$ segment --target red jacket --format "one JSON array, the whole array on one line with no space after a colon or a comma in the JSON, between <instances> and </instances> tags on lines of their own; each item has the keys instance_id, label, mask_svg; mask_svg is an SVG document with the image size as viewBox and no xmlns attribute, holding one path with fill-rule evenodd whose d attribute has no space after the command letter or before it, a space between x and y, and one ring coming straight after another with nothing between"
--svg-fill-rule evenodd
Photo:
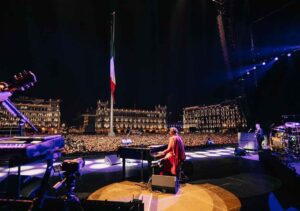
<instances>
[{"instance_id":1,"label":"red jacket","mask_svg":"<svg viewBox=\"0 0 300 211\"><path fill-rule=\"evenodd\" d=\"M165 159L164 171L167 172L171 173L172 175L176 175L179 164L186 159L185 151L184 146L183 140L178 135L174 135L170 137L168 147L167 149L163 151L164 155L165 155L164 159Z\"/></svg>"}]
</instances>

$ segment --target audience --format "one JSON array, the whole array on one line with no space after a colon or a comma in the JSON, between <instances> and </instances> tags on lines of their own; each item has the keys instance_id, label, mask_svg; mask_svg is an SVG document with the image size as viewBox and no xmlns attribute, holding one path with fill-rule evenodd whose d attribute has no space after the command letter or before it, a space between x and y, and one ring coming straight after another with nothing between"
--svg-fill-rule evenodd
<instances>
[{"instance_id":1,"label":"audience","mask_svg":"<svg viewBox=\"0 0 300 211\"><path fill-rule=\"evenodd\" d=\"M82 153L105 152L111 152L116 151L122 144L122 140L126 139L130 139L132 141L131 146L143 145L145 146L167 144L168 142L168 136L164 134L151 134L135 135L131 135L127 137L120 135L114 137L110 137L106 135L81 135L69 134L65 136L65 144L64 153L67 154ZM190 134L180 134L183 140L186 147L194 147L206 145L208 139L213 140L213 144L217 145L230 144L237 144L237 134L204 134L192 133Z\"/></svg>"}]
</instances>

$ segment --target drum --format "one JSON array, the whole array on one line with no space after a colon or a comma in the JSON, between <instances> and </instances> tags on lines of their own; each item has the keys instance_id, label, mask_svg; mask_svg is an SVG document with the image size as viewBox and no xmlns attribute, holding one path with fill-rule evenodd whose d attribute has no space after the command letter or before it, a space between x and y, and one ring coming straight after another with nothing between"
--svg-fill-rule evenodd
<instances>
[{"instance_id":1,"label":"drum","mask_svg":"<svg viewBox=\"0 0 300 211\"><path fill-rule=\"evenodd\" d=\"M296 122L288 122L283 125L272 128L271 132L270 141L271 147L274 151L278 151L283 152L288 154L292 154L296 156L300 155L300 123Z\"/></svg>"},{"instance_id":2,"label":"drum","mask_svg":"<svg viewBox=\"0 0 300 211\"><path fill-rule=\"evenodd\" d=\"M288 151L294 154L295 155L299 156L300 154L300 146L299 139L300 137L299 137L295 135L288 135Z\"/></svg>"},{"instance_id":3,"label":"drum","mask_svg":"<svg viewBox=\"0 0 300 211\"><path fill-rule=\"evenodd\" d=\"M272 129L272 130L276 132L280 132L284 133L286 129L287 128L283 125L279 126L278 126Z\"/></svg>"},{"instance_id":4,"label":"drum","mask_svg":"<svg viewBox=\"0 0 300 211\"><path fill-rule=\"evenodd\" d=\"M271 148L274 150L284 150L287 144L286 144L284 132L276 130L273 130L271 134L270 141Z\"/></svg>"}]
</instances>

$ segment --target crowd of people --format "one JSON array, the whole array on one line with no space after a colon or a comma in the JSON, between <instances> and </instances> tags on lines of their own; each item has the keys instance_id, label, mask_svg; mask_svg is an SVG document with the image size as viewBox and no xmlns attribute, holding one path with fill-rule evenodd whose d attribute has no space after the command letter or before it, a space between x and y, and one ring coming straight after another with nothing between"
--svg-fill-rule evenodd
<instances>
[{"instance_id":1,"label":"crowd of people","mask_svg":"<svg viewBox=\"0 0 300 211\"><path fill-rule=\"evenodd\" d=\"M65 143L64 154L84 153L105 152L110 152L117 151L118 148L125 143L130 143L130 145L143 145L147 146L156 145L168 144L168 136L165 134L152 134L132 135L128 136L124 135L119 135L112 137L105 135L87 135L69 134L65 136ZM183 140L186 147L197 147L209 144L208 143L208 139L212 143L216 145L231 144L237 144L238 140L237 134L207 134L191 133L186 134L180 134Z\"/></svg>"}]
</instances>

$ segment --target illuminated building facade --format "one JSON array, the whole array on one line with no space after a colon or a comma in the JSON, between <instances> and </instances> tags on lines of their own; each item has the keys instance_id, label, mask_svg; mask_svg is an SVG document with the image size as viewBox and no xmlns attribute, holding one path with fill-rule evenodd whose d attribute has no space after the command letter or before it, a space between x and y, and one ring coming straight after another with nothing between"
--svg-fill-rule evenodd
<instances>
[{"instance_id":1,"label":"illuminated building facade","mask_svg":"<svg viewBox=\"0 0 300 211\"><path fill-rule=\"evenodd\" d=\"M166 114L166 106L156 106L154 110L149 110L127 109L114 109L114 128L115 132L119 133L123 133L129 130L133 131L150 132L159 133L167 131ZM110 126L110 107L108 102L104 102L99 101L97 102L96 117L96 123L95 127L96 133L108 133Z\"/></svg>"},{"instance_id":2,"label":"illuminated building facade","mask_svg":"<svg viewBox=\"0 0 300 211\"><path fill-rule=\"evenodd\" d=\"M13 102L17 109L27 117L33 124L35 126L42 132L49 133L57 133L60 127L60 119L61 115L60 108L60 100L55 100L51 99L47 100L43 99L33 99L26 97L21 97L14 100ZM0 123L0 127L2 130L12 128L18 128L19 118L13 116L2 106L0 106L0 116L1 120ZM28 128L27 124L25 128Z\"/></svg>"},{"instance_id":3,"label":"illuminated building facade","mask_svg":"<svg viewBox=\"0 0 300 211\"><path fill-rule=\"evenodd\" d=\"M81 133L90 134L94 134L95 132L95 124L96 118L95 120L96 115L95 114L95 110L93 109L89 110L88 110L83 114L81 115L82 119L82 123L83 123L81 127L80 126L80 131Z\"/></svg>"},{"instance_id":4,"label":"illuminated building facade","mask_svg":"<svg viewBox=\"0 0 300 211\"><path fill-rule=\"evenodd\" d=\"M242 111L236 100L228 101L219 104L212 105L206 106L198 106L188 107L183 109L183 128L186 133L193 130L205 133L224 132L235 130L241 130L247 127L247 122L245 116Z\"/></svg>"}]
</instances>

